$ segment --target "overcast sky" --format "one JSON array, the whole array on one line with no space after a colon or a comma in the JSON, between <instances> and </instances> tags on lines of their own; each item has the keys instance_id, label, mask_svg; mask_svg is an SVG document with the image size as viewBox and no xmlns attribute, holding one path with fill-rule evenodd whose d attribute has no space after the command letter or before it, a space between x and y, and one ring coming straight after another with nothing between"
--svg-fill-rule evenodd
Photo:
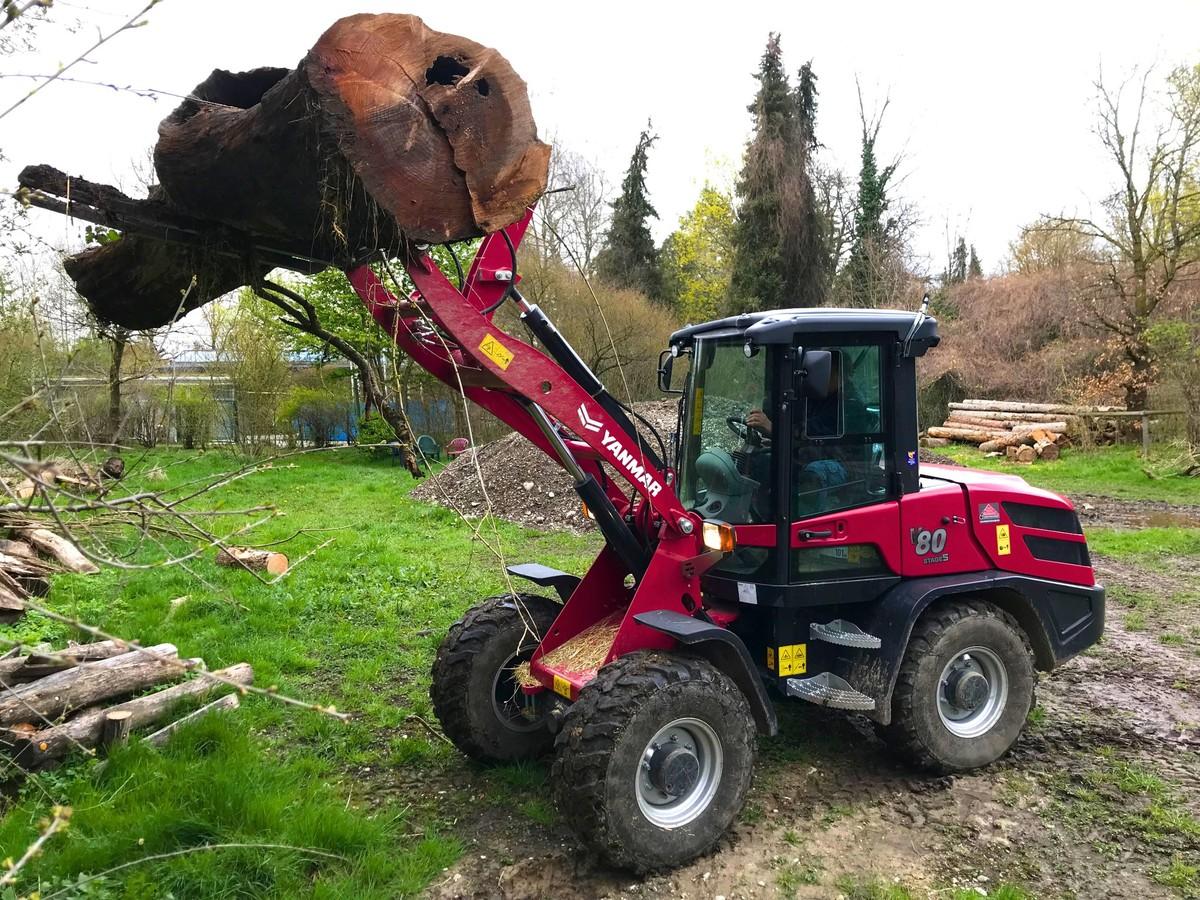
<instances>
[{"instance_id":1,"label":"overcast sky","mask_svg":"<svg viewBox=\"0 0 1200 900\"><path fill-rule=\"evenodd\" d=\"M540 132L593 159L618 182L640 129L651 118L659 139L650 158L649 187L660 217L655 233L661 240L693 202L704 179L730 183L749 131L755 69L769 31L780 31L789 72L811 58L819 80L818 134L826 160L856 174L859 145L856 75L870 107L891 96L878 147L883 158L902 153L902 194L922 215L916 246L936 272L944 265L948 228L976 243L987 270L994 270L1020 226L1044 212L1082 209L1109 189L1112 174L1093 136L1094 82L1101 68L1115 82L1139 66L1155 65L1164 74L1174 64L1200 62L1200 2L1035 2L776 3L526 2L382 3L371 0L165 0L150 13L147 27L120 35L71 72L77 77L185 94L216 67L238 70L265 65L294 66L328 24L341 15L365 11L412 11L436 29L457 32L502 51L528 83ZM0 122L0 182L12 186L19 166L41 161L95 180L131 184L131 161L144 158L158 123L179 101L170 97L153 99L77 84L55 84ZM48 73L92 43L97 26L108 31L144 5L144 0L55 0L54 19L40 31L38 52L3 58L4 73ZM61 241L82 233L50 213L36 213L45 236ZM0 78L3 107L29 89L30 81Z\"/></svg>"}]
</instances>

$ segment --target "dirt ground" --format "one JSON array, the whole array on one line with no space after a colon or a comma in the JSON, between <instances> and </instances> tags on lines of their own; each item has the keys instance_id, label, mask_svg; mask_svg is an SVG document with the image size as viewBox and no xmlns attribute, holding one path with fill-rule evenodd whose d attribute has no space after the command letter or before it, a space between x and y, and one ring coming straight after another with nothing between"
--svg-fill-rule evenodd
<instances>
[{"instance_id":1,"label":"dirt ground","mask_svg":"<svg viewBox=\"0 0 1200 900\"><path fill-rule=\"evenodd\" d=\"M1131 632L1122 623L1128 609L1112 602L1104 643L1042 678L1038 690L1039 706L1012 754L983 772L959 777L929 777L891 760L865 721L798 703L781 704L781 736L762 741L755 785L741 819L713 853L675 872L638 878L603 867L577 851L560 821L539 822L543 809L490 804L470 787L458 826L470 843L461 861L432 887L428 895L439 900L494 897L518 900L554 897L797 898L872 897L880 885L901 884L916 897L950 895L953 888L975 888L982 895L1001 883L1019 884L1036 897L1184 897L1200 895L1200 883L1188 869L1200 860L1200 606L1181 614L1194 630L1184 645L1162 645L1153 631ZM1099 560L1101 575L1110 583L1145 583L1148 573ZM1187 561L1174 585L1193 584L1195 561Z\"/></svg>"}]
</instances>

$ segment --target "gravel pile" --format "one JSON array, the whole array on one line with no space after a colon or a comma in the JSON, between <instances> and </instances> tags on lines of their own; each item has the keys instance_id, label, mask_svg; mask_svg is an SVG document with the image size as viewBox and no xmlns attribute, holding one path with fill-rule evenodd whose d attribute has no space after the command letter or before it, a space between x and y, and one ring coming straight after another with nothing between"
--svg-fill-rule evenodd
<instances>
[{"instance_id":1,"label":"gravel pile","mask_svg":"<svg viewBox=\"0 0 1200 900\"><path fill-rule=\"evenodd\" d=\"M412 493L413 498L453 508L472 518L483 517L490 499L492 512L499 518L537 529L583 532L594 529L594 524L582 514L580 502L570 477L557 463L518 434L514 433L464 453L437 474L424 480ZM672 399L635 404L637 412L651 422L667 444L676 426L676 403ZM486 486L486 497L480 483L479 471Z\"/></svg>"}]
</instances>

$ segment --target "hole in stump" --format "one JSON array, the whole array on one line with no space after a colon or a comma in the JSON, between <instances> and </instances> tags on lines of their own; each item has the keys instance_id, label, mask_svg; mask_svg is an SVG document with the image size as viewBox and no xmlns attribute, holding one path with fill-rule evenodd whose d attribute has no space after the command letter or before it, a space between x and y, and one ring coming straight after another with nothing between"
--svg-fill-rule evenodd
<instances>
[{"instance_id":1,"label":"hole in stump","mask_svg":"<svg viewBox=\"0 0 1200 900\"><path fill-rule=\"evenodd\" d=\"M438 56L433 63L427 70L425 74L427 85L439 84L448 86L455 84L470 71L465 65L452 57L444 56Z\"/></svg>"},{"instance_id":2,"label":"hole in stump","mask_svg":"<svg viewBox=\"0 0 1200 900\"><path fill-rule=\"evenodd\" d=\"M476 88L479 94L483 96L487 96L491 90L488 82L485 78L481 78L476 81Z\"/></svg>"}]
</instances>

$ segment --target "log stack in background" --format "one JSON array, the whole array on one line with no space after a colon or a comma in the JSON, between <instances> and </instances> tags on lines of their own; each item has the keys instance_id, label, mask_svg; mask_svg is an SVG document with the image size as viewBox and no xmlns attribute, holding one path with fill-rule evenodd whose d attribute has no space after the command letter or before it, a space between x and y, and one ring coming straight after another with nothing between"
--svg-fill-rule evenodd
<instances>
[{"instance_id":1,"label":"log stack in background","mask_svg":"<svg viewBox=\"0 0 1200 900\"><path fill-rule=\"evenodd\" d=\"M153 159L159 182L142 201L44 165L27 167L19 176L25 202L125 232L121 238L67 258L64 266L99 319L136 329L157 327L280 266L310 273L331 264L349 267L381 250L403 258L410 242L434 243L475 238L517 221L545 189L550 147L538 140L525 84L499 52L465 38L432 30L414 15L360 14L337 20L294 69L262 68L238 74L216 69L160 126Z\"/></svg>"},{"instance_id":2,"label":"log stack in background","mask_svg":"<svg viewBox=\"0 0 1200 900\"><path fill-rule=\"evenodd\" d=\"M198 674L187 679L188 670L203 669L203 660L179 660L176 648L169 643L137 650L117 641L104 641L92 644L73 645L54 653L43 647L25 655L11 655L0 660L0 750L24 768L38 768L56 762L75 750L96 748L127 739L130 732L166 720L184 699L208 699L253 682L253 669L247 664L237 664L211 673L224 679L220 681ZM233 708L237 702L220 697L201 709ZM174 729L171 725L144 739L156 744Z\"/></svg>"},{"instance_id":3,"label":"log stack in background","mask_svg":"<svg viewBox=\"0 0 1200 900\"><path fill-rule=\"evenodd\" d=\"M1004 453L1009 459L1028 464L1038 459L1057 460L1062 445L1069 441L1071 433L1079 428L1079 408L1057 404L971 399L949 403L949 413L944 425L928 428L925 446L942 446L954 442L974 444L984 453Z\"/></svg>"}]
</instances>

